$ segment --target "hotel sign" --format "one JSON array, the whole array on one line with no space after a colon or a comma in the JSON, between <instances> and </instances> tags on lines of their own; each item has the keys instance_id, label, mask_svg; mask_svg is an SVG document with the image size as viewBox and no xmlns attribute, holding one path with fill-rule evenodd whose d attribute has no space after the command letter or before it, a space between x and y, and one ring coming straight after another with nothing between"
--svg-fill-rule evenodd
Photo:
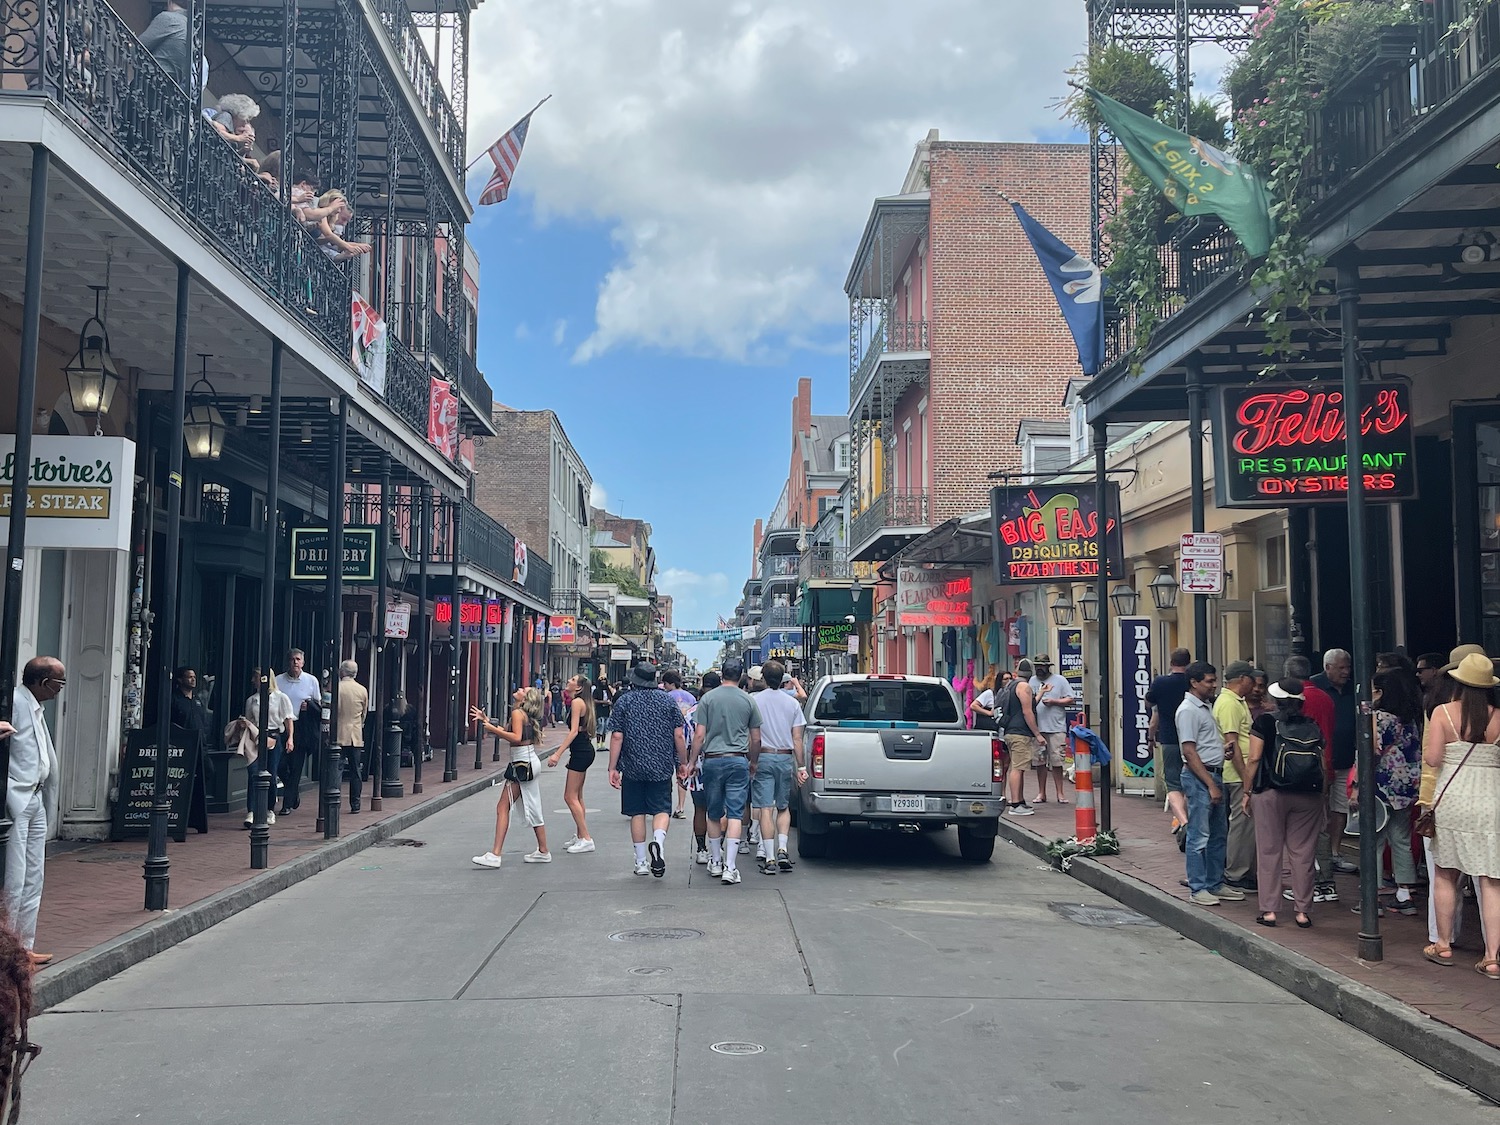
<instances>
[{"instance_id":1,"label":"hotel sign","mask_svg":"<svg viewBox=\"0 0 1500 1125\"><path fill-rule=\"evenodd\" d=\"M27 473L26 545L33 548L129 550L135 458L135 443L118 437L37 436L32 439L31 463ZM9 523L12 484L15 477L14 435L0 435L0 520Z\"/></svg>"},{"instance_id":2,"label":"hotel sign","mask_svg":"<svg viewBox=\"0 0 1500 1125\"><path fill-rule=\"evenodd\" d=\"M1214 426L1216 504L1222 508L1278 508L1307 503L1343 503L1348 497L1345 411L1341 384L1325 383L1264 383L1246 388L1222 388L1217 396ZM1363 438L1363 486L1368 498L1378 501L1397 501L1417 498L1417 485L1409 383L1403 380L1362 383L1360 422Z\"/></svg>"},{"instance_id":3,"label":"hotel sign","mask_svg":"<svg viewBox=\"0 0 1500 1125\"><path fill-rule=\"evenodd\" d=\"M1100 513L1094 484L1049 485L996 487L991 491L994 579L998 585L1095 579L1099 574L1098 534ZM1107 485L1105 511L1105 543L1109 578L1118 578L1125 574L1118 485Z\"/></svg>"}]
</instances>

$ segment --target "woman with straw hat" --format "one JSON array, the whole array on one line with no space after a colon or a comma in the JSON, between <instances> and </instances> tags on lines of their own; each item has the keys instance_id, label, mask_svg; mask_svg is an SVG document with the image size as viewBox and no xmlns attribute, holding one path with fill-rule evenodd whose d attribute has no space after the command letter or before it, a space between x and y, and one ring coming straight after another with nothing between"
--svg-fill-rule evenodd
<instances>
[{"instance_id":1,"label":"woman with straw hat","mask_svg":"<svg viewBox=\"0 0 1500 1125\"><path fill-rule=\"evenodd\" d=\"M1424 948L1425 958L1444 967L1454 964L1451 921L1457 901L1459 875L1466 872L1480 882L1485 954L1475 970L1493 980L1500 980L1500 836L1500 708L1495 707L1493 690L1499 683L1489 656L1471 651L1445 672L1459 687L1454 701L1435 708L1425 739L1424 762L1440 769L1432 809L1436 826L1433 845L1436 878L1433 887L1439 939Z\"/></svg>"}]
</instances>

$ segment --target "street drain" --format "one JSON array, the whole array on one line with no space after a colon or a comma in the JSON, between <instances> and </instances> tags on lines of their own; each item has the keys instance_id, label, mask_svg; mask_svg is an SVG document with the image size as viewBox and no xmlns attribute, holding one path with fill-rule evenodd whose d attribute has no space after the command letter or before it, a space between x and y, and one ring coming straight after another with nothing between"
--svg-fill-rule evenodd
<instances>
[{"instance_id":1,"label":"street drain","mask_svg":"<svg viewBox=\"0 0 1500 1125\"><path fill-rule=\"evenodd\" d=\"M654 966L648 966L646 967L637 967L629 969L628 973L632 975L643 976L662 976L670 974L672 970L668 967Z\"/></svg>"},{"instance_id":2,"label":"street drain","mask_svg":"<svg viewBox=\"0 0 1500 1125\"><path fill-rule=\"evenodd\" d=\"M652 929L636 929L617 932L608 936L613 941L631 943L639 942L693 940L704 936L704 931L688 928L656 928Z\"/></svg>"},{"instance_id":3,"label":"street drain","mask_svg":"<svg viewBox=\"0 0 1500 1125\"><path fill-rule=\"evenodd\" d=\"M763 1045L749 1042L739 1042L730 1041L712 1044L710 1050L723 1055L738 1056L748 1056L762 1054L765 1049Z\"/></svg>"},{"instance_id":4,"label":"street drain","mask_svg":"<svg viewBox=\"0 0 1500 1125\"><path fill-rule=\"evenodd\" d=\"M1083 904L1053 902L1048 904L1049 909L1070 921L1086 926L1106 928L1122 926L1133 926L1156 927L1158 923L1139 913L1124 907L1094 906Z\"/></svg>"},{"instance_id":5,"label":"street drain","mask_svg":"<svg viewBox=\"0 0 1500 1125\"><path fill-rule=\"evenodd\" d=\"M376 842L372 847L383 848L409 847L416 848L424 847L426 842L410 838L394 837Z\"/></svg>"}]
</instances>

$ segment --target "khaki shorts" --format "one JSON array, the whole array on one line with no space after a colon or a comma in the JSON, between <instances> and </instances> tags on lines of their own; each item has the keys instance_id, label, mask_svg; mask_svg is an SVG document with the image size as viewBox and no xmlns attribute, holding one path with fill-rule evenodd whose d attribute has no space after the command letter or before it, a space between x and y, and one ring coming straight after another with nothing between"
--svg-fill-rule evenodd
<instances>
[{"instance_id":1,"label":"khaki shorts","mask_svg":"<svg viewBox=\"0 0 1500 1125\"><path fill-rule=\"evenodd\" d=\"M1036 757L1035 765L1039 768L1060 768L1064 766L1067 737L1065 732L1043 732L1044 748L1039 746L1039 751Z\"/></svg>"},{"instance_id":2,"label":"khaki shorts","mask_svg":"<svg viewBox=\"0 0 1500 1125\"><path fill-rule=\"evenodd\" d=\"M1024 735L1008 733L1004 737L1010 756L1010 768L1015 769L1025 769L1031 765L1037 749L1037 740L1029 734Z\"/></svg>"},{"instance_id":3,"label":"khaki shorts","mask_svg":"<svg viewBox=\"0 0 1500 1125\"><path fill-rule=\"evenodd\" d=\"M1351 769L1334 769L1333 774L1332 785L1329 796L1329 807L1332 812L1347 815L1350 811L1350 807L1348 787Z\"/></svg>"}]
</instances>

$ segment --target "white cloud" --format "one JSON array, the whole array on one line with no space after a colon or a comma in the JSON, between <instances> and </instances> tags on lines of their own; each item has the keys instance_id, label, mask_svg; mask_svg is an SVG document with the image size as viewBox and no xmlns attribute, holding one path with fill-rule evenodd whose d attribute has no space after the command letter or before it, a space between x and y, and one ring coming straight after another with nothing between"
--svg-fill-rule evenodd
<instances>
[{"instance_id":1,"label":"white cloud","mask_svg":"<svg viewBox=\"0 0 1500 1125\"><path fill-rule=\"evenodd\" d=\"M567 335L568 323L567 319L560 318L555 321L552 331L552 340L554 345L560 347L563 343Z\"/></svg>"},{"instance_id":2,"label":"white cloud","mask_svg":"<svg viewBox=\"0 0 1500 1125\"><path fill-rule=\"evenodd\" d=\"M673 598L673 623L676 628L693 629L712 628L719 613L727 614L735 602L728 576L722 572L702 573L679 567L669 567L658 573L656 585L659 591Z\"/></svg>"},{"instance_id":3,"label":"white cloud","mask_svg":"<svg viewBox=\"0 0 1500 1125\"><path fill-rule=\"evenodd\" d=\"M524 320L516 324L514 331L515 340L522 341L528 340L531 336L531 331L529 326Z\"/></svg>"},{"instance_id":4,"label":"white cloud","mask_svg":"<svg viewBox=\"0 0 1500 1125\"><path fill-rule=\"evenodd\" d=\"M893 0L747 0L728 4L698 0L488 0L474 16L469 114L471 150L478 153L544 94L556 94L533 121L515 190L534 195L539 213L610 225L618 257L600 282L593 327L573 353L582 362L620 345L656 347L687 354L755 360L782 347L834 343L846 312L841 287L873 197L898 191L915 143L933 126L949 139L1025 141L1060 127L1051 103L1064 89L1064 70L1086 40L1083 5L1012 0L932 0L916 7Z\"/></svg>"},{"instance_id":5,"label":"white cloud","mask_svg":"<svg viewBox=\"0 0 1500 1125\"><path fill-rule=\"evenodd\" d=\"M591 483L589 498L589 503L592 507L608 511L609 498L606 490L599 482L595 481Z\"/></svg>"}]
</instances>

